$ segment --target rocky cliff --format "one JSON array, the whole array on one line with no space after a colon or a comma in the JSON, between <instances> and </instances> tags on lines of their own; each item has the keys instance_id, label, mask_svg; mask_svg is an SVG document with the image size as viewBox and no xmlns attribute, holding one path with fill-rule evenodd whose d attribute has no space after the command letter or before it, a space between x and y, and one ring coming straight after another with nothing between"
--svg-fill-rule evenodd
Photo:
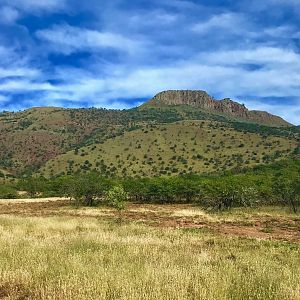
<instances>
[{"instance_id":1,"label":"rocky cliff","mask_svg":"<svg viewBox=\"0 0 300 300\"><path fill-rule=\"evenodd\" d=\"M211 113L225 115L229 117L246 121L250 121L259 123L271 126L290 126L291 124L279 117L263 111L252 111L247 109L244 104L241 104L232 100L228 98L220 100L216 100L204 91L180 90L174 90L170 91L166 91L159 93L152 99L146 103L146 106L152 106L159 107L157 106L176 105L187 105L196 107L202 109Z\"/></svg>"}]
</instances>

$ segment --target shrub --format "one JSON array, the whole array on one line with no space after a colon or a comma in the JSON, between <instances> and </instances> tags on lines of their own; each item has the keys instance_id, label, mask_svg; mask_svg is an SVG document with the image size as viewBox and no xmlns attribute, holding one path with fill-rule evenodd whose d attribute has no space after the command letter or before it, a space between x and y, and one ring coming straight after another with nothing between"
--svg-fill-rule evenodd
<instances>
[{"instance_id":1,"label":"shrub","mask_svg":"<svg viewBox=\"0 0 300 300\"><path fill-rule=\"evenodd\" d=\"M35 197L40 193L44 192L46 188L46 182L45 178L41 177L26 177L28 178L23 178L19 183L19 187L20 189L28 192L30 196L31 197Z\"/></svg>"},{"instance_id":2,"label":"shrub","mask_svg":"<svg viewBox=\"0 0 300 300\"><path fill-rule=\"evenodd\" d=\"M104 194L106 187L106 182L100 177L96 174L92 173L88 173L80 176L76 176L64 182L64 195L69 197L75 200L76 205L83 205L92 206L95 204L95 200L100 198Z\"/></svg>"},{"instance_id":3,"label":"shrub","mask_svg":"<svg viewBox=\"0 0 300 300\"><path fill-rule=\"evenodd\" d=\"M287 173L283 173L275 175L272 186L274 193L279 199L283 204L288 205L291 207L294 213L297 213L298 206L300 205L300 178L299 173L289 172L291 173L285 172Z\"/></svg>"},{"instance_id":4,"label":"shrub","mask_svg":"<svg viewBox=\"0 0 300 300\"><path fill-rule=\"evenodd\" d=\"M235 206L251 206L255 204L258 197L258 193L257 189L248 182L239 177L227 176L213 179L205 182L202 187L204 191L205 199L204 203L208 206L218 210L229 209Z\"/></svg>"},{"instance_id":5,"label":"shrub","mask_svg":"<svg viewBox=\"0 0 300 300\"><path fill-rule=\"evenodd\" d=\"M109 205L117 210L119 215L119 219L121 222L122 216L122 212L125 208L126 201L128 200L128 194L124 189L122 186L118 185L112 188L107 192L106 197L107 200Z\"/></svg>"},{"instance_id":6,"label":"shrub","mask_svg":"<svg viewBox=\"0 0 300 300\"><path fill-rule=\"evenodd\" d=\"M9 186L4 185L0 185L0 199L14 199L18 198L18 196L17 191L13 188Z\"/></svg>"}]
</instances>

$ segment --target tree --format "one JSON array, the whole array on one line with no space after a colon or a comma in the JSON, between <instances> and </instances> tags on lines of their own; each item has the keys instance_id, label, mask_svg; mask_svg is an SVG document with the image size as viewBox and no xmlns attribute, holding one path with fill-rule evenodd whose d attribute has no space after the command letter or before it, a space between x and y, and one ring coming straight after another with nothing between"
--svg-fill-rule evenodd
<instances>
[{"instance_id":1,"label":"tree","mask_svg":"<svg viewBox=\"0 0 300 300\"><path fill-rule=\"evenodd\" d=\"M205 192L205 202L207 205L216 209L221 210L225 208L228 209L232 207L234 200L235 196L235 192L233 187L231 183L227 180L222 178L217 178L214 180L210 180L203 183L203 189Z\"/></svg>"},{"instance_id":2,"label":"tree","mask_svg":"<svg viewBox=\"0 0 300 300\"><path fill-rule=\"evenodd\" d=\"M174 201L175 195L174 190L172 184L172 178L161 177L159 178L154 178L148 181L147 184L148 189L147 190L147 197L152 201L158 202L161 203L169 203Z\"/></svg>"},{"instance_id":3,"label":"tree","mask_svg":"<svg viewBox=\"0 0 300 300\"><path fill-rule=\"evenodd\" d=\"M0 200L1 198L4 199L14 199L18 198L18 196L17 192L13 187L6 185L4 185L0 184Z\"/></svg>"},{"instance_id":4,"label":"tree","mask_svg":"<svg viewBox=\"0 0 300 300\"><path fill-rule=\"evenodd\" d=\"M95 204L95 200L100 198L104 194L105 190L105 186L106 182L100 177L95 173L88 173L83 175L77 175L71 180L66 181L64 186L65 190L65 195L75 200L77 205L84 204L82 205L92 206Z\"/></svg>"},{"instance_id":5,"label":"tree","mask_svg":"<svg viewBox=\"0 0 300 300\"><path fill-rule=\"evenodd\" d=\"M123 220L122 219L122 212L125 208L126 202L128 199L128 193L126 192L122 186L118 185L112 188L107 192L106 197L110 206L116 209L119 215L119 221Z\"/></svg>"},{"instance_id":6,"label":"tree","mask_svg":"<svg viewBox=\"0 0 300 300\"><path fill-rule=\"evenodd\" d=\"M21 180L19 184L19 187L25 191L29 193L30 197L36 197L38 193L40 193L44 192L46 186L46 182L45 178L41 177L35 177L31 176L33 177L28 177Z\"/></svg>"},{"instance_id":7,"label":"tree","mask_svg":"<svg viewBox=\"0 0 300 300\"><path fill-rule=\"evenodd\" d=\"M131 199L136 201L140 201L145 200L146 197L148 192L148 183L149 179L145 178L139 178L135 179L131 178L127 178L123 183L124 188L128 193Z\"/></svg>"},{"instance_id":8,"label":"tree","mask_svg":"<svg viewBox=\"0 0 300 300\"><path fill-rule=\"evenodd\" d=\"M211 180L207 180L202 187L205 192L206 204L210 206L219 210L232 208L234 206L251 206L257 200L258 194L256 188L252 186L251 182L248 182L246 177L230 176L215 178Z\"/></svg>"},{"instance_id":9,"label":"tree","mask_svg":"<svg viewBox=\"0 0 300 300\"><path fill-rule=\"evenodd\" d=\"M297 213L298 205L299 207L300 193L300 176L298 172L284 172L286 173L282 173L275 175L272 186L275 194L283 203L289 205L292 209L294 213Z\"/></svg>"},{"instance_id":10,"label":"tree","mask_svg":"<svg viewBox=\"0 0 300 300\"><path fill-rule=\"evenodd\" d=\"M199 198L201 195L200 181L199 178L194 178L191 176L189 177L184 177L172 178L173 184L173 190L176 195L177 199L179 199L179 203L180 201L181 203L184 198L185 202L189 203L194 202L195 198Z\"/></svg>"}]
</instances>

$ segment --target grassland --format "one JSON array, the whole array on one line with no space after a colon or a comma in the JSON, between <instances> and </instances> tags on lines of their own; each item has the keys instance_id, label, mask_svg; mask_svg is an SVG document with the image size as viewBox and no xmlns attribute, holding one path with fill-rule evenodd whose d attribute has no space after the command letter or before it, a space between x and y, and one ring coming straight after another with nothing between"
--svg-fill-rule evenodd
<instances>
[{"instance_id":1,"label":"grassland","mask_svg":"<svg viewBox=\"0 0 300 300\"><path fill-rule=\"evenodd\" d=\"M287 299L291 300L300 299L300 217L278 208L237 209L229 213L208 214L199 208L185 205L144 205L130 204L124 214L122 224L116 223L114 211L106 207L75 209L67 200L59 201L44 201L38 202L23 202L0 201L0 298L7 299L214 299Z\"/></svg>"},{"instance_id":2,"label":"grassland","mask_svg":"<svg viewBox=\"0 0 300 300\"><path fill-rule=\"evenodd\" d=\"M81 170L96 170L108 175L133 176L174 175L188 173L206 173L231 169L237 167L251 166L271 162L288 157L298 145L296 139L273 135L265 136L261 134L236 130L225 123L207 120L195 121L181 121L168 124L147 125L140 129L125 132L121 135L108 139L100 144L93 144L76 150L70 151L47 162L40 172L46 176L71 173Z\"/></svg>"}]
</instances>

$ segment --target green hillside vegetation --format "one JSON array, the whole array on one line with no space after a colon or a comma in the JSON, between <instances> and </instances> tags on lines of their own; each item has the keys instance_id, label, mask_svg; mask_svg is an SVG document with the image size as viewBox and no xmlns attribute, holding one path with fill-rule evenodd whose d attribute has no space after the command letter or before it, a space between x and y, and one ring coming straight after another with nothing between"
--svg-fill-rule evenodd
<instances>
[{"instance_id":1,"label":"green hillside vegetation","mask_svg":"<svg viewBox=\"0 0 300 300\"><path fill-rule=\"evenodd\" d=\"M68 151L69 150L94 143L99 143L128 131L133 130L149 123L168 123L177 121L186 118L176 109L156 110L152 109L146 110L137 109L125 110L111 110L91 108L89 109L72 109L50 108L35 108L16 113L8 112L0 113L0 168L11 171L13 174L18 175L25 173L30 173L36 170L48 160Z\"/></svg>"},{"instance_id":2,"label":"green hillside vegetation","mask_svg":"<svg viewBox=\"0 0 300 300\"><path fill-rule=\"evenodd\" d=\"M83 177L81 174L47 178L37 176L25 178L0 186L0 198L17 197L17 191L27 191L27 196L34 197L65 196L75 200L75 204L92 206L98 203L103 203L108 191L122 190L122 195L128 195L128 200L143 203L196 203L201 206L219 210L243 206L249 207L261 205L284 205L289 207L296 213L300 204L300 160L286 160L267 165L260 165L250 168L245 168L239 171L235 170L205 175L189 175L134 178L117 178L105 177L99 173L93 172L86 172Z\"/></svg>"},{"instance_id":3,"label":"green hillside vegetation","mask_svg":"<svg viewBox=\"0 0 300 300\"><path fill-rule=\"evenodd\" d=\"M106 176L123 176L127 177L138 176L151 176L206 173L215 172L272 162L290 157L297 147L298 141L294 138L262 134L237 130L228 123L205 120L201 121L192 120L165 124L157 124L145 125L140 129L129 131L98 144L94 144L70 151L47 162L40 172L47 177L96 170Z\"/></svg>"},{"instance_id":4,"label":"green hillside vegetation","mask_svg":"<svg viewBox=\"0 0 300 300\"><path fill-rule=\"evenodd\" d=\"M176 105L172 106L154 107L143 106L129 110L83 109L35 108L16 113L8 112L0 113L0 169L17 176L35 172L49 161L43 169L48 175L80 169L83 163L88 160L84 168L97 168L116 175L154 175L196 171L202 171L209 172L224 168L230 168L237 165L235 156L230 163L226 161L230 155L244 155L248 141L248 134L252 133L262 137L268 136L272 141L280 138L279 152L290 150L294 152L294 140L299 138L300 129L296 127L272 127L239 120L223 115L211 113L189 105ZM259 148L259 162L274 161L272 146L265 145ZM203 130L203 135L200 142L193 140L198 133L200 124L194 126L191 120L204 121L204 127L211 123L212 128ZM221 141L225 142L226 137L226 147L236 147L239 141L246 146L235 151L225 148L225 157L219 158L220 151L215 147L222 147ZM232 142L230 136L221 137L222 127L234 129L236 142ZM63 163L59 166L51 166L57 157L60 162L62 153L71 162ZM127 174L118 167L124 162L123 168L128 166L133 158ZM214 167L213 159L221 160L222 164L218 168ZM249 160L248 153L243 159L246 163L252 165L254 158ZM170 149L172 136L177 144L177 149ZM79 156L74 157L67 151L77 151L81 150ZM273 153L277 156L286 157L287 153ZM258 137L253 139L253 144L263 140ZM211 161L199 161L199 155ZM118 144L114 147L110 144L116 140ZM153 161L149 161L145 155L150 155ZM186 169L186 160L190 161L190 165ZM141 144L141 148L136 148L135 143ZM127 143L124 138L133 139ZM165 139L166 134L165 129L170 136ZM264 151L260 151L266 147L271 149ZM82 150L90 156L82 155ZM250 147L249 152L257 150ZM98 149L105 152L96 153ZM198 155L197 161L192 157ZM169 161L174 157L175 163ZM215 129L213 124L219 124ZM286 150L287 145L292 147ZM127 158L129 152L132 156ZM163 145L158 145L161 140ZM108 148L112 148L112 153ZM72 164L73 168L68 167Z\"/></svg>"},{"instance_id":5,"label":"green hillside vegetation","mask_svg":"<svg viewBox=\"0 0 300 300\"><path fill-rule=\"evenodd\" d=\"M79 145L84 144L84 141L90 137L97 128L99 138L113 134L115 129L110 126L119 120L122 111L99 109L78 109L44 108L34 108L22 112L16 113L5 112L0 115L0 167L10 170L15 174L31 171L36 169L46 161Z\"/></svg>"}]
</instances>

